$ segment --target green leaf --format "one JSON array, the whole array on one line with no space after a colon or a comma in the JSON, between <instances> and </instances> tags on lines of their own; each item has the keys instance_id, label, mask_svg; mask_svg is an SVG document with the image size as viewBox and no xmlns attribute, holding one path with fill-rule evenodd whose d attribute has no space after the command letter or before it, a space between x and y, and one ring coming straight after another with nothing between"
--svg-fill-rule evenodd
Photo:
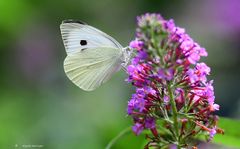
<instances>
[{"instance_id":1,"label":"green leaf","mask_svg":"<svg viewBox=\"0 0 240 149\"><path fill-rule=\"evenodd\" d=\"M215 136L212 142L214 143L221 144L225 146L240 148L240 120L236 120L222 117L220 117L218 127L222 128L223 129L225 133L224 135L218 134Z\"/></svg>"}]
</instances>

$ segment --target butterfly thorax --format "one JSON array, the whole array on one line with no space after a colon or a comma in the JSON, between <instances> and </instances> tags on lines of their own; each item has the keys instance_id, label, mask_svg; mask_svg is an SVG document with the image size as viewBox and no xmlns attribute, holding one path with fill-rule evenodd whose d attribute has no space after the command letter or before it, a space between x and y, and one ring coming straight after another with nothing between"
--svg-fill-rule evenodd
<instances>
[{"instance_id":1,"label":"butterfly thorax","mask_svg":"<svg viewBox=\"0 0 240 149\"><path fill-rule=\"evenodd\" d=\"M124 47L123 50L123 58L122 56L123 63L121 64L123 68L124 66L125 70L128 65L132 57L133 53L133 49L131 49L131 48L127 46L128 47Z\"/></svg>"}]
</instances>

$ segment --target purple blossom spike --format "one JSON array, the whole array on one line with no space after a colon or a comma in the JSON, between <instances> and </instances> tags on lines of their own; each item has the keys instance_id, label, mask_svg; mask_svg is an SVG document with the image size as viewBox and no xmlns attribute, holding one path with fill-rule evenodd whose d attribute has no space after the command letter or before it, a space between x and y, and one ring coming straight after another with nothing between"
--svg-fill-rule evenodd
<instances>
[{"instance_id":1,"label":"purple blossom spike","mask_svg":"<svg viewBox=\"0 0 240 149\"><path fill-rule=\"evenodd\" d=\"M176 142L178 148L182 147L187 148L188 142L192 138L199 133L208 134L209 140L211 140L217 132L217 128L216 124L218 119L215 118L213 111L219 110L219 105L215 103L215 98L213 85L213 81L208 81L207 77L210 73L211 68L202 62L199 62L201 58L208 56L206 49L202 47L189 36L184 28L176 26L173 19L166 20L159 14L154 14L148 13L137 18L137 22L138 26L136 32L136 39L131 42L129 46L136 53L127 69L128 77L127 82L131 83L137 89L128 103L127 113L133 119L134 125L132 129L136 135L140 135L143 130L149 130L152 135L147 135L149 142L146 146L146 149L153 144L159 147L164 146L166 142ZM170 137L165 137L161 132L169 132ZM171 143L167 144L171 147Z\"/></svg>"}]
</instances>

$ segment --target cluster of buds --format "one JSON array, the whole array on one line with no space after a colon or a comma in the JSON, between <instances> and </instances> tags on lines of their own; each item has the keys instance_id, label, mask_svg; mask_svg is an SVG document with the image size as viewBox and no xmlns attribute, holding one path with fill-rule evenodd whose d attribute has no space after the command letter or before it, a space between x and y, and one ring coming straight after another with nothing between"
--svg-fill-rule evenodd
<instances>
[{"instance_id":1,"label":"cluster of buds","mask_svg":"<svg viewBox=\"0 0 240 149\"><path fill-rule=\"evenodd\" d=\"M168 20L164 20L160 14L147 14L137 17L138 26L136 32L136 39L130 43L130 47L136 50L136 53L127 69L129 76L127 81L136 87L136 92L132 95L127 108L128 115L132 117L134 124L132 128L133 132L138 135L144 130L150 130L147 135L148 141L146 148L153 146L162 147L166 147L170 145L175 145L179 148L183 148L189 146L194 137L199 134L207 135L209 142L213 136L221 130L216 127L218 118L213 112L219 109L219 105L214 103L215 96L214 95L213 81L208 81L206 76L210 74L210 69L204 62L197 63L203 55L205 57L209 54L185 32L185 29L175 26L173 19Z\"/></svg>"}]
</instances>

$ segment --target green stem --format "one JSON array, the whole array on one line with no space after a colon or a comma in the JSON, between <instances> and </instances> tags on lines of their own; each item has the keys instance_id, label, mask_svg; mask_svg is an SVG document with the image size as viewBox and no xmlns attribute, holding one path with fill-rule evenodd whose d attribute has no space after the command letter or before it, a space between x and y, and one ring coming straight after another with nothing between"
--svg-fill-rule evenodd
<instances>
[{"instance_id":1,"label":"green stem","mask_svg":"<svg viewBox=\"0 0 240 149\"><path fill-rule=\"evenodd\" d=\"M179 133L178 122L177 118L178 120L177 116L178 114L175 99L174 101L173 93L171 87L171 83L169 83L168 87L168 91L169 93L171 106L173 113L173 117L175 132L177 137L176 140L178 143L178 148L180 148L179 145L180 141L179 143Z\"/></svg>"},{"instance_id":2,"label":"green stem","mask_svg":"<svg viewBox=\"0 0 240 149\"><path fill-rule=\"evenodd\" d=\"M128 127L123 130L115 137L108 143L105 149L111 149L111 147L115 144L116 144L117 141L125 135L130 132L131 132L131 127Z\"/></svg>"}]
</instances>

